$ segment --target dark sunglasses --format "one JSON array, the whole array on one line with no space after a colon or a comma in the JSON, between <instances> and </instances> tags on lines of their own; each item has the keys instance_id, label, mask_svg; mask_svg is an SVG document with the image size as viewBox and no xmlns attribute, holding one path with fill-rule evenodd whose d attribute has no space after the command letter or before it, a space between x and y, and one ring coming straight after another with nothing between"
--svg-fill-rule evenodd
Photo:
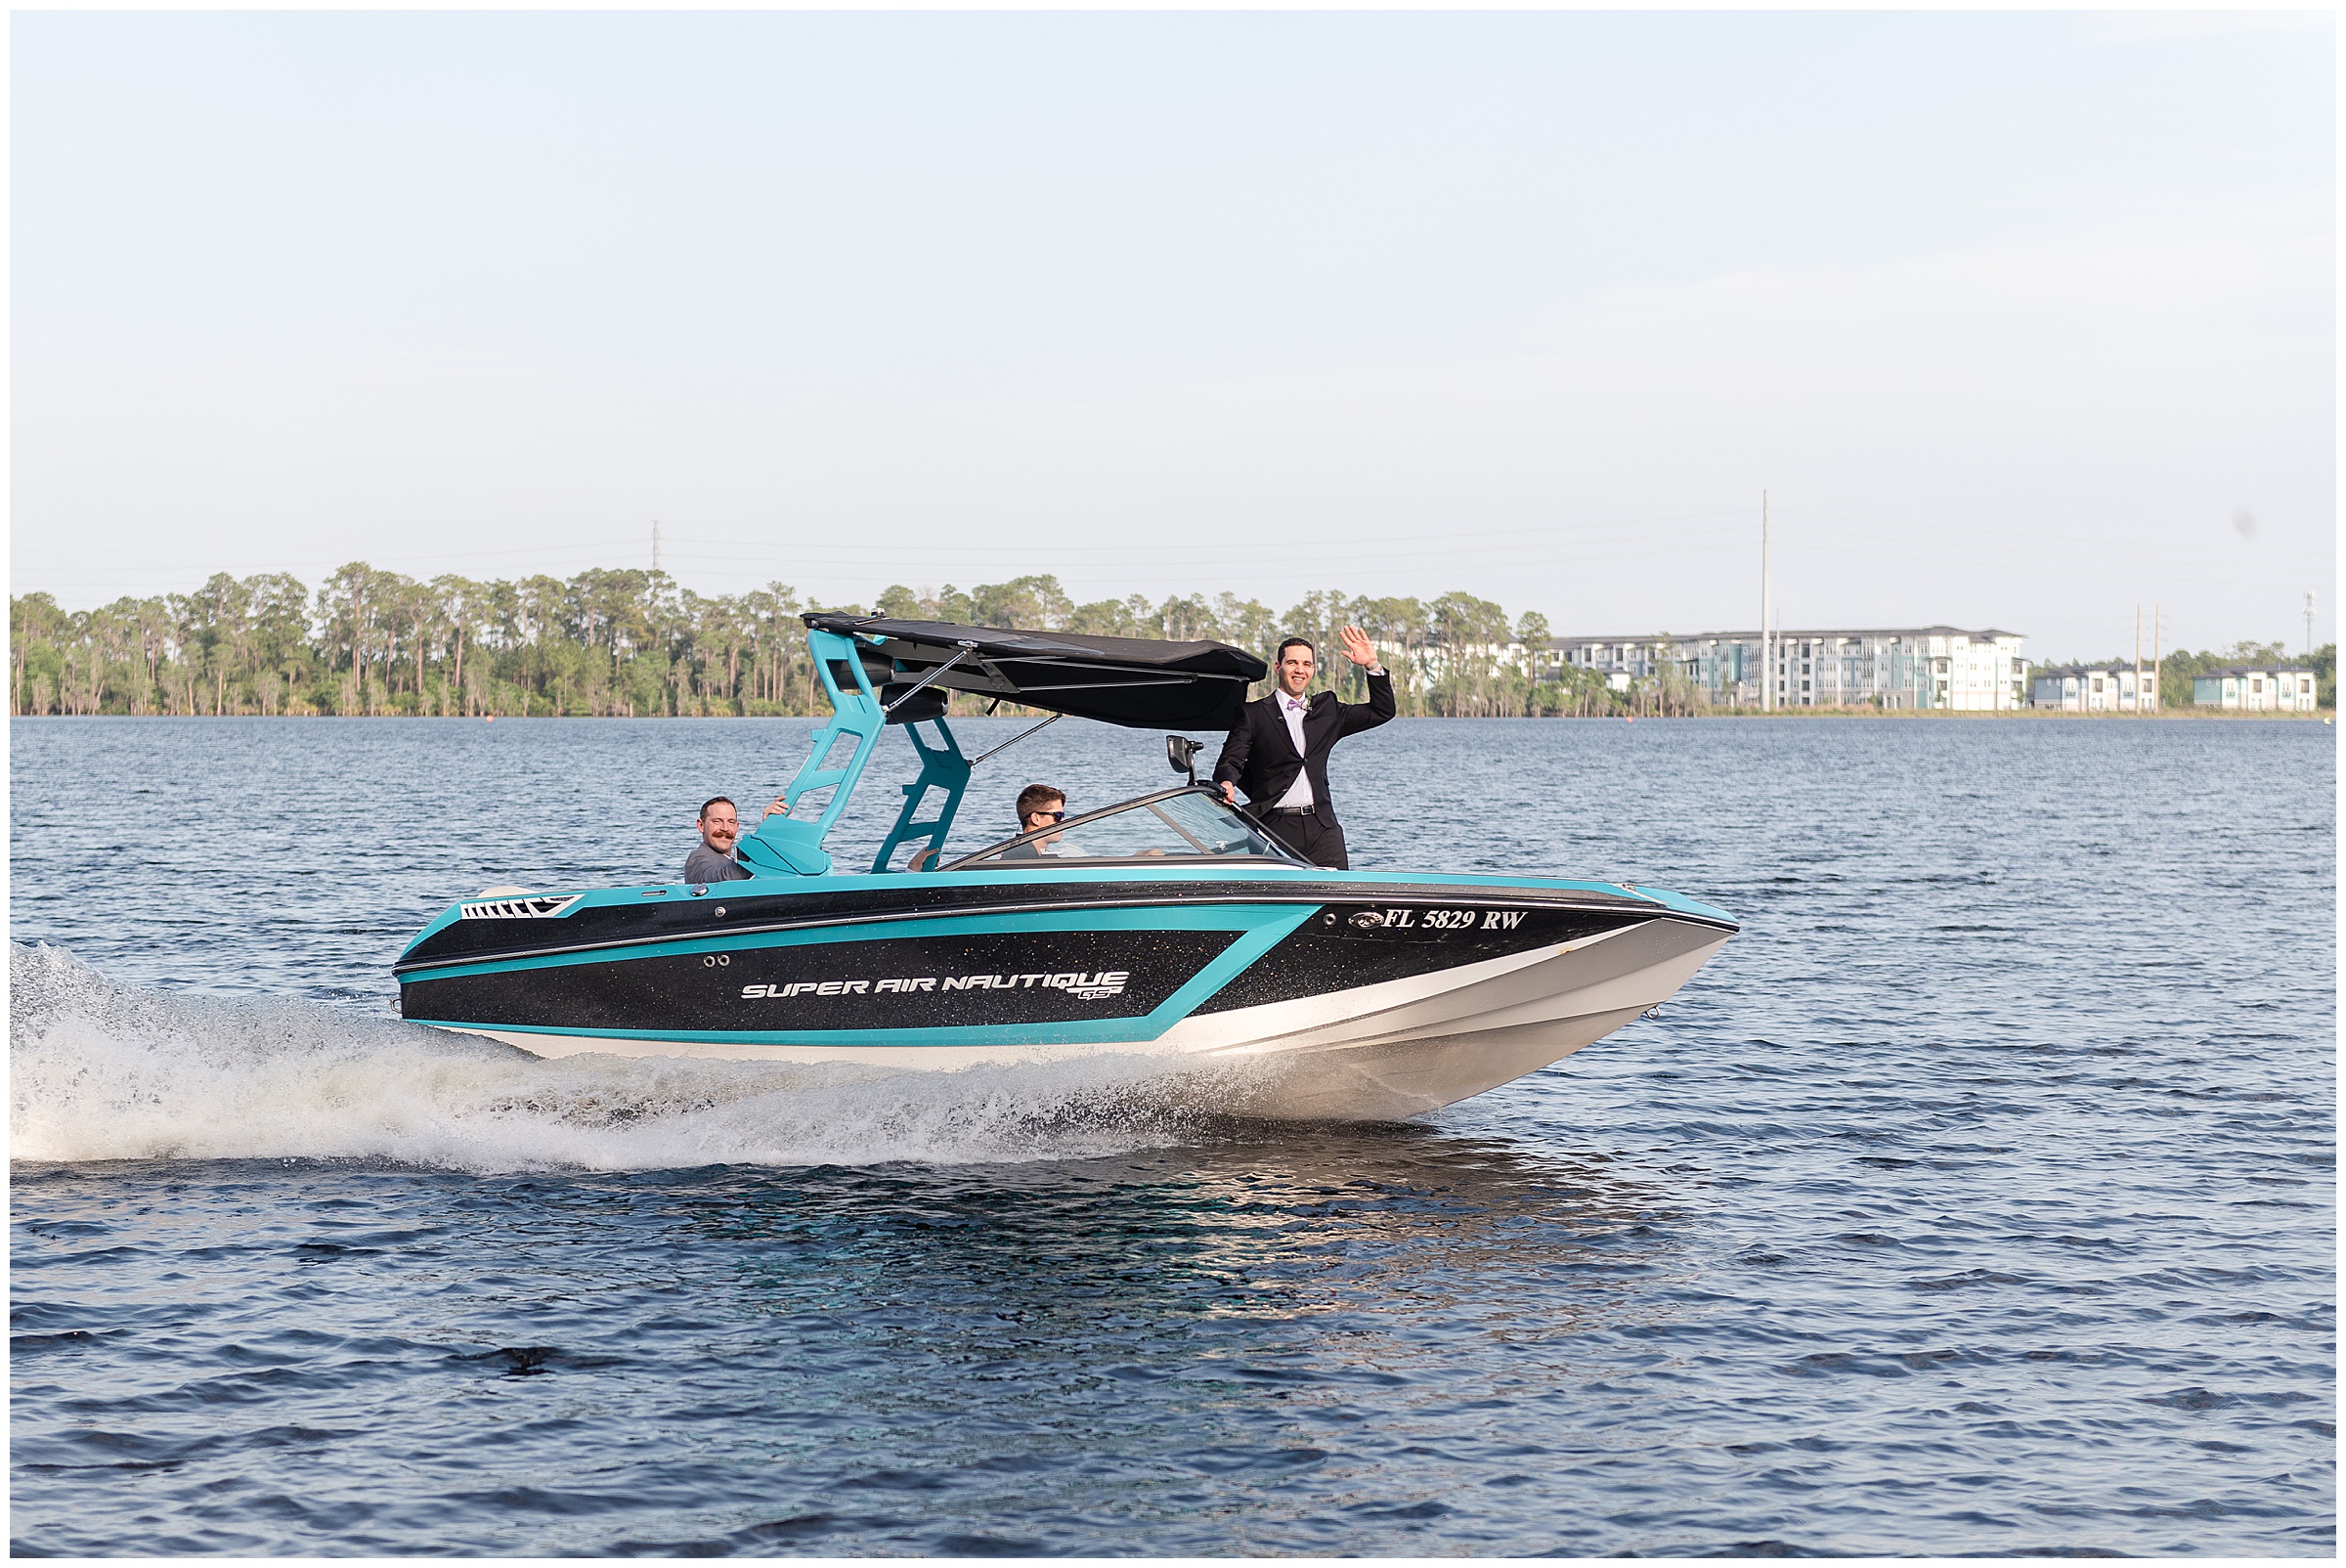
<instances>
[{"instance_id":1,"label":"dark sunglasses","mask_svg":"<svg viewBox=\"0 0 2346 1568\"><path fill-rule=\"evenodd\" d=\"M1039 817L1056 823L1064 821L1067 813L1064 810L1044 812L1040 811L1027 813L1029 817Z\"/></svg>"}]
</instances>

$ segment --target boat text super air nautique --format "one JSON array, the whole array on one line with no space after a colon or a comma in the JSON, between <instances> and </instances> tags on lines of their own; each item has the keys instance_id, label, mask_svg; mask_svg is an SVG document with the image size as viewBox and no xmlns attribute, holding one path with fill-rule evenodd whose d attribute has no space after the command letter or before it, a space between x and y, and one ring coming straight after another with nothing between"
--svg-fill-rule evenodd
<instances>
[{"instance_id":1,"label":"boat text super air nautique","mask_svg":"<svg viewBox=\"0 0 2346 1568\"><path fill-rule=\"evenodd\" d=\"M956 855L944 848L972 769L945 718L947 692L971 693L1048 713L1156 730L1225 730L1267 666L1222 642L1165 642L814 613L805 616L814 667L835 710L776 810L739 842L746 880L538 893L499 888L448 908L416 936L394 965L407 1020L491 1037L545 1058L590 1053L954 1068L984 1063L1102 1056L1162 1057L1171 1083L1210 1082L1214 1109L1269 1118L1396 1120L1463 1099L1556 1062L1655 1007L1678 989L1738 929L1722 911L1658 889L1536 877L1325 870L1303 862L1194 774L1197 742L1171 734L1167 752L1188 782ZM868 869L843 870L824 846L889 726L912 739L921 769Z\"/></svg>"}]
</instances>

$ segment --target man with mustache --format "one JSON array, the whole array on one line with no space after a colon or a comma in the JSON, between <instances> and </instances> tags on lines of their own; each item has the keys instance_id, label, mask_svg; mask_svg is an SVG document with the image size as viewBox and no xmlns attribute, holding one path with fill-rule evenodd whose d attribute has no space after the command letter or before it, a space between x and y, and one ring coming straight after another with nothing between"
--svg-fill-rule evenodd
<instances>
[{"instance_id":1,"label":"man with mustache","mask_svg":"<svg viewBox=\"0 0 2346 1568\"><path fill-rule=\"evenodd\" d=\"M703 840L687 856L682 881L690 885L704 885L750 878L755 874L739 864L735 856L742 829L734 803L721 795L705 803L696 821ZM784 800L778 797L768 807L768 813L787 809Z\"/></svg>"}]
</instances>

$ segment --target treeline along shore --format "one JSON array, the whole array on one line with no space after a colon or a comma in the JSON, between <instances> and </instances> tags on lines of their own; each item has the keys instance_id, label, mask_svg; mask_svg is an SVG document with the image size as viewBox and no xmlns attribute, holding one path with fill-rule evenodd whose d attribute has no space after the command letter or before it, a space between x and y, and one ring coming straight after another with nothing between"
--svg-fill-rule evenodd
<instances>
[{"instance_id":1,"label":"treeline along shore","mask_svg":"<svg viewBox=\"0 0 2346 1568\"><path fill-rule=\"evenodd\" d=\"M12 715L70 715L516 717L800 716L829 713L806 657L800 612L809 609L1178 640L1215 638L1269 655L1282 635L1310 635L1358 698L1362 682L1334 651L1339 627L1361 624L1386 650L1403 715L1499 717L1666 711L1666 694L1614 691L1592 671L1527 669L1522 649L1544 649L1550 631L1537 611L1511 620L1499 604L1455 591L1429 601L1313 592L1282 613L1227 592L1074 603L1053 576L1028 576L968 589L891 587L871 606L816 604L782 583L737 595L703 596L657 570L594 569L561 581L547 576L482 582L447 575L424 581L352 562L313 591L292 575L214 576L196 590L67 612L47 592L12 596ZM979 712L983 704L956 697L955 712Z\"/></svg>"},{"instance_id":2,"label":"treeline along shore","mask_svg":"<svg viewBox=\"0 0 2346 1568\"><path fill-rule=\"evenodd\" d=\"M1552 647L1548 619L1456 590L1429 600L1313 591L1282 612L1228 592L1074 602L1053 576L1025 576L966 590L889 587L871 606L816 604L779 582L740 595L702 596L658 570L592 569L568 578L476 581L447 574L424 581L352 562L314 591L291 574L214 575L198 589L68 612L43 591L11 597L11 715L483 717L734 717L825 715L829 710L805 655L801 612L808 609L1173 640L1219 639L1270 656L1281 637L1300 633L1320 646L1325 672L1352 701L1365 694L1358 674L1335 651L1342 625L1364 626L1391 669L1400 714L1414 717L1682 716L1714 712L1692 680L1670 672L1618 686L1602 672L1564 663ZM2244 643L2226 654L2168 652L2161 675L2170 711L2188 711L2194 673L2273 649ZM2324 709L2334 707L2334 647L2316 653ZM980 701L955 696L954 713L980 712Z\"/></svg>"}]
</instances>

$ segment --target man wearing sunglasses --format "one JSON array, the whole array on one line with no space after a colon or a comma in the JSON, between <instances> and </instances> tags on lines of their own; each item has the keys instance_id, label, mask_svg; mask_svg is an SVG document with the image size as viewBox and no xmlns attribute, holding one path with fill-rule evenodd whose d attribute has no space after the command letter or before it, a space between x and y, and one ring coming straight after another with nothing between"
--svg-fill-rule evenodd
<instances>
[{"instance_id":1,"label":"man wearing sunglasses","mask_svg":"<svg viewBox=\"0 0 2346 1568\"><path fill-rule=\"evenodd\" d=\"M1066 815L1064 793L1047 784L1035 783L1022 790L1016 803L1021 833L1034 833L1064 821ZM1003 852L1001 859L1036 858L1058 855L1059 834L1050 835L1027 842Z\"/></svg>"}]
</instances>

